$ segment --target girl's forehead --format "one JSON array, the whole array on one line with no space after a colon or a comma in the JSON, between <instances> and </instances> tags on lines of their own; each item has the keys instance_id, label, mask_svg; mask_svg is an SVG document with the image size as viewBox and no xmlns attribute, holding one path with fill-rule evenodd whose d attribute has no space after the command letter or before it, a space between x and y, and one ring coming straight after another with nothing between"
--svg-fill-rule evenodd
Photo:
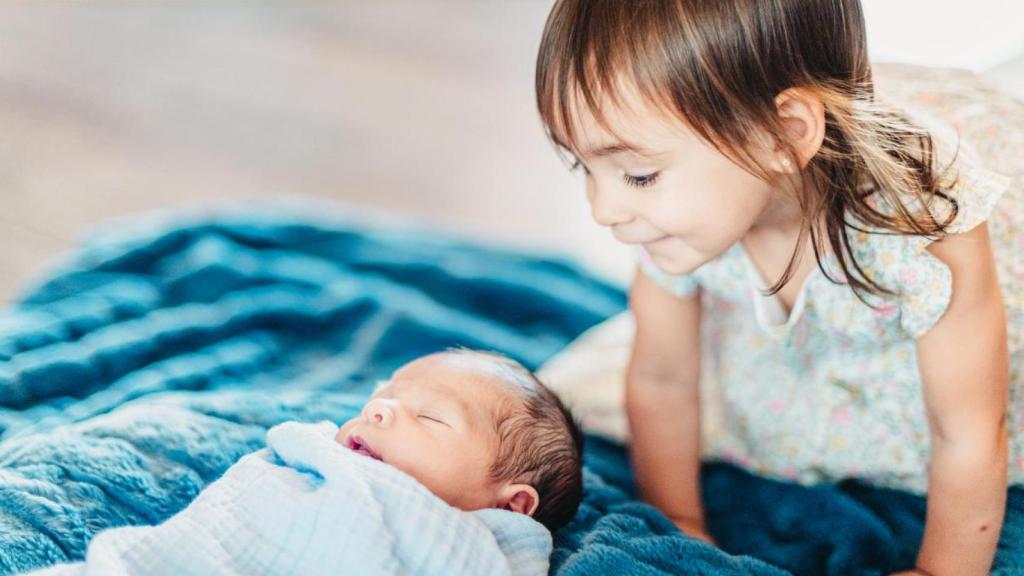
<instances>
[{"instance_id":1,"label":"girl's forehead","mask_svg":"<svg viewBox=\"0 0 1024 576\"><path fill-rule=\"evenodd\" d=\"M621 148L639 153L661 151L678 145L692 134L681 120L664 108L637 95L627 93L616 99L606 96L597 101L593 107L587 105L581 94L571 98L565 103L565 113L561 115L563 122L550 126L553 138L560 146L581 157L599 156L613 148Z\"/></svg>"}]
</instances>

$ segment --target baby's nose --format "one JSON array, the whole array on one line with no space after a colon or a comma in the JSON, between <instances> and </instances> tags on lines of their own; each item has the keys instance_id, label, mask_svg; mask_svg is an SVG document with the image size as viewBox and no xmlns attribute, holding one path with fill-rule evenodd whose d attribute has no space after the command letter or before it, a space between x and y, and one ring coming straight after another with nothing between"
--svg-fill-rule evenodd
<instances>
[{"instance_id":1,"label":"baby's nose","mask_svg":"<svg viewBox=\"0 0 1024 576\"><path fill-rule=\"evenodd\" d=\"M393 422L395 417L394 411L388 400L378 398L368 401L363 410L363 417L371 424L384 427L390 426Z\"/></svg>"}]
</instances>

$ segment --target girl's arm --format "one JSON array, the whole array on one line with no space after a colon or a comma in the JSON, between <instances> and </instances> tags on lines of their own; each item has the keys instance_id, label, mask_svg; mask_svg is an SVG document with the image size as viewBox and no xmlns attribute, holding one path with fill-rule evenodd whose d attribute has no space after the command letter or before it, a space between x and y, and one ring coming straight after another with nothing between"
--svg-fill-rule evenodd
<instances>
[{"instance_id":1,"label":"girl's arm","mask_svg":"<svg viewBox=\"0 0 1024 576\"><path fill-rule=\"evenodd\" d=\"M659 509L687 534L710 541L706 533L700 491L701 424L699 387L700 369L700 293L682 299L668 292L638 270L630 295L630 305L636 321L636 336L627 375L626 406L632 443L631 456L641 497Z\"/></svg>"},{"instance_id":2,"label":"girl's arm","mask_svg":"<svg viewBox=\"0 0 1024 576\"><path fill-rule=\"evenodd\" d=\"M986 224L965 233L947 237L929 246L929 251L948 265L952 273L953 297L941 320L918 340L917 351L931 433L931 460L929 470L927 515L924 538L918 558L918 566L935 576L988 574L994 556L1003 520L1007 487L1007 433L1005 423L1008 389L1008 360L1005 312L993 260Z\"/></svg>"}]
</instances>

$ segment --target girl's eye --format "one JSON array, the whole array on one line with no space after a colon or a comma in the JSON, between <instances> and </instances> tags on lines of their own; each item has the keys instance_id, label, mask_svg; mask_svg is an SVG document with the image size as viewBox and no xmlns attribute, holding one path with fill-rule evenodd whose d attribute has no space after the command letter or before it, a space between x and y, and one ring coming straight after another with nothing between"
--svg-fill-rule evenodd
<instances>
[{"instance_id":1,"label":"girl's eye","mask_svg":"<svg viewBox=\"0 0 1024 576\"><path fill-rule=\"evenodd\" d=\"M574 172L582 169L585 175L589 175L590 171L582 164L580 160L576 159L574 162L570 169L570 170Z\"/></svg>"},{"instance_id":2,"label":"girl's eye","mask_svg":"<svg viewBox=\"0 0 1024 576\"><path fill-rule=\"evenodd\" d=\"M421 414L418 417L418 418L437 423L441 424L445 424L446 423L438 419L427 415Z\"/></svg>"},{"instance_id":3,"label":"girl's eye","mask_svg":"<svg viewBox=\"0 0 1024 576\"><path fill-rule=\"evenodd\" d=\"M659 172L655 172L651 174L640 176L635 176L624 174L623 178L626 184L635 188L643 188L651 186L656 183L661 173Z\"/></svg>"}]
</instances>

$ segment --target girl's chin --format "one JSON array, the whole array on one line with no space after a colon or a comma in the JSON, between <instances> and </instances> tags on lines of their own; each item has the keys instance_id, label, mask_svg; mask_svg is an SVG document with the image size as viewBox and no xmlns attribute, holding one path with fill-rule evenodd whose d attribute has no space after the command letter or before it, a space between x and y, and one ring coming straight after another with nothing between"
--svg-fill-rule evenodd
<instances>
[{"instance_id":1,"label":"girl's chin","mask_svg":"<svg viewBox=\"0 0 1024 576\"><path fill-rule=\"evenodd\" d=\"M656 240L644 243L642 247L650 253L656 252L660 250L664 250L672 242L673 238L671 235L666 235Z\"/></svg>"},{"instance_id":2,"label":"girl's chin","mask_svg":"<svg viewBox=\"0 0 1024 576\"><path fill-rule=\"evenodd\" d=\"M650 250L645 247L645 250L653 262L662 272L672 275L681 275L691 273L704 262L697 263L696 265L692 262L685 259L654 250Z\"/></svg>"}]
</instances>

